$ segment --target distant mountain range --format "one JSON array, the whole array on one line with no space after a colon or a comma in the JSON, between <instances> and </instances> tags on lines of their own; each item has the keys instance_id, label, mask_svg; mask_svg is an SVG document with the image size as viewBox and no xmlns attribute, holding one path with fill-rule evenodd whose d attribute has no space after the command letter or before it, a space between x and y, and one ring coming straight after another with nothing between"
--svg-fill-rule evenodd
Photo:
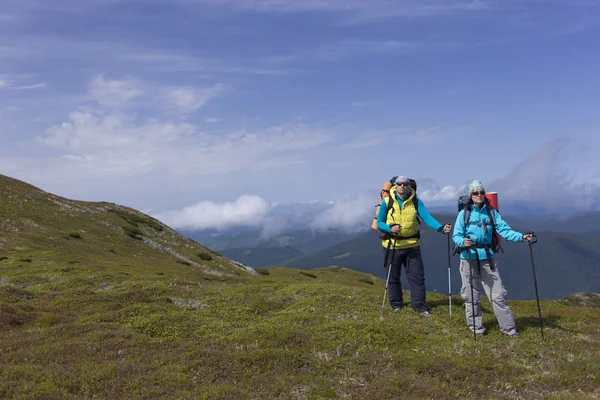
<instances>
[{"instance_id":1,"label":"distant mountain range","mask_svg":"<svg viewBox=\"0 0 600 400\"><path fill-rule=\"evenodd\" d=\"M256 268L266 268L280 266L309 269L335 265L375 274L385 279L385 270L383 266L383 248L376 232L370 229L352 233L337 231L312 231L307 228L282 233L271 238L261 238L259 230L236 233L212 233L209 237L197 233L183 232L181 233L232 259ZM578 214L505 216L512 229L523 232L534 230L540 240L533 247L540 297L547 299L556 299L578 292L600 292L600 211ZM504 246L506 253L498 255L498 262L506 288L513 299L532 299L535 295L529 251L527 244L506 242ZM427 290L448 293L447 272L448 262L446 237L424 226L422 230L422 249L426 272ZM453 293L458 293L460 286L457 256L451 256L451 274ZM456 215L449 214L441 215L436 216L439 221L454 223ZM407 283L403 278L403 286L408 289Z\"/></svg>"}]
</instances>

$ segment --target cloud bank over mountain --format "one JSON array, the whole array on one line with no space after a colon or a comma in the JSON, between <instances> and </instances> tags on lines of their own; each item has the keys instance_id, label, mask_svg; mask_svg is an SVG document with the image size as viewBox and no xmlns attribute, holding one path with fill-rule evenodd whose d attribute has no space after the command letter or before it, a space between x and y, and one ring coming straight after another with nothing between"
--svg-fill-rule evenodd
<instances>
[{"instance_id":1,"label":"cloud bank over mountain","mask_svg":"<svg viewBox=\"0 0 600 400\"><path fill-rule=\"evenodd\" d=\"M208 229L223 230L239 227L260 229L263 237L268 238L290 229L309 228L316 231L337 230L352 232L369 229L375 212L375 205L379 203L379 188L374 188L372 192L365 191L354 194L347 194L331 201L294 202L283 204L275 204L257 195L243 195L232 201L221 203L205 201L181 209L155 215L159 219L177 229L199 231ZM577 146L568 139L559 139L545 144L537 151L515 166L502 178L483 183L487 190L499 192L501 211L506 214L516 214L524 212L571 212L600 210L600 172L588 168L585 162L593 159L593 151L588 147ZM460 186L440 186L431 178L417 178L419 196L431 212L440 211L447 215L455 212L458 196L466 193L466 182Z\"/></svg>"}]
</instances>

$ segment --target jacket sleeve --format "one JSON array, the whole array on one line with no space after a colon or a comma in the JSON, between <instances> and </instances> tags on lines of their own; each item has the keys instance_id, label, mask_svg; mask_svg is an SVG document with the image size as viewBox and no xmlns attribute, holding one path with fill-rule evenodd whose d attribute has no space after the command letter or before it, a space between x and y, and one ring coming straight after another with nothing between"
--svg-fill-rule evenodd
<instances>
[{"instance_id":1,"label":"jacket sleeve","mask_svg":"<svg viewBox=\"0 0 600 400\"><path fill-rule=\"evenodd\" d=\"M460 247L464 247L464 242L466 238L466 232L464 220L464 210L461 210L458 214L454 226L452 239L456 246Z\"/></svg>"},{"instance_id":2,"label":"jacket sleeve","mask_svg":"<svg viewBox=\"0 0 600 400\"><path fill-rule=\"evenodd\" d=\"M385 199L383 199L380 205L380 206L377 218L377 226L379 230L388 233L392 234L390 226L386 223L387 219L387 205L385 201Z\"/></svg>"},{"instance_id":3,"label":"jacket sleeve","mask_svg":"<svg viewBox=\"0 0 600 400\"><path fill-rule=\"evenodd\" d=\"M523 234L515 231L511 229L509 225L503 220L500 214L494 209L494 216L496 225L496 229L502 238L512 241L517 242L523 242Z\"/></svg>"},{"instance_id":4,"label":"jacket sleeve","mask_svg":"<svg viewBox=\"0 0 600 400\"><path fill-rule=\"evenodd\" d=\"M441 224L430 214L421 200L422 199L418 199L418 214L427 225L431 228L435 230L439 230L443 225Z\"/></svg>"}]
</instances>

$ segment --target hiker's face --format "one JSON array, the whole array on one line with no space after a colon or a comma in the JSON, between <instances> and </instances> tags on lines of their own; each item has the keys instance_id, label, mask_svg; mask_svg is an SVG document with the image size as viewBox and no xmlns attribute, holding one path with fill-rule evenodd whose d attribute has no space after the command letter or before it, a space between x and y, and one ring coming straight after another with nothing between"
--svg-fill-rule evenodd
<instances>
[{"instance_id":1,"label":"hiker's face","mask_svg":"<svg viewBox=\"0 0 600 400\"><path fill-rule=\"evenodd\" d=\"M472 191L471 195L473 202L475 205L480 206L484 203L485 197L485 191L483 190L477 190L473 192Z\"/></svg>"},{"instance_id":2,"label":"hiker's face","mask_svg":"<svg viewBox=\"0 0 600 400\"><path fill-rule=\"evenodd\" d=\"M401 181L396 184L397 188L397 193L402 196L403 196L408 192L409 188L409 182L403 181Z\"/></svg>"}]
</instances>

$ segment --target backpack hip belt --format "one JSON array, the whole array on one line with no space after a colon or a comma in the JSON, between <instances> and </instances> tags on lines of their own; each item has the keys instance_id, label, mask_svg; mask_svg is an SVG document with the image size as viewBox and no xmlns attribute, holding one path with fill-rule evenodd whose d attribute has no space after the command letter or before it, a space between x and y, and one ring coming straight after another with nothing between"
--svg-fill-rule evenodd
<instances>
[{"instance_id":1,"label":"backpack hip belt","mask_svg":"<svg viewBox=\"0 0 600 400\"><path fill-rule=\"evenodd\" d=\"M419 239L420 237L420 231L415 234L410 236L403 236L391 234L386 232L380 231L380 235L379 235L381 240L395 239L396 240L411 239L415 238Z\"/></svg>"},{"instance_id":2,"label":"backpack hip belt","mask_svg":"<svg viewBox=\"0 0 600 400\"><path fill-rule=\"evenodd\" d=\"M495 269L492 260L490 249L492 248L491 244L474 244L469 247L472 248L478 249L482 248L485 249L486 254L488 262L489 262L490 268L493 272ZM466 247L456 247L454 254L459 254L466 250L470 252L470 249ZM480 270L480 260L478 251L475 251L475 255L477 262L478 269Z\"/></svg>"}]
</instances>

